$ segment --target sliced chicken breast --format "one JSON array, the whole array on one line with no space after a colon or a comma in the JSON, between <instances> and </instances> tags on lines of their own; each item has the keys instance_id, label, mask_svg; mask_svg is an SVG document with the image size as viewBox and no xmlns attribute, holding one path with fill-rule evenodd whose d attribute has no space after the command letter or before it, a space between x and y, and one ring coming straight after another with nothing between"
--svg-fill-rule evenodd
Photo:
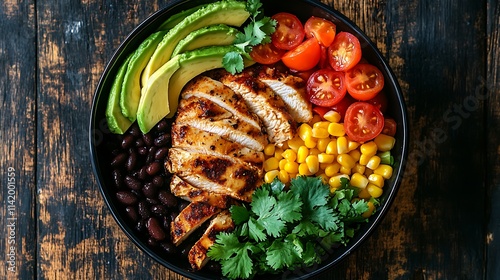
<instances>
[{"instance_id":1,"label":"sliced chicken breast","mask_svg":"<svg viewBox=\"0 0 500 280\"><path fill-rule=\"evenodd\" d=\"M200 151L198 152L225 157L232 157L238 160L242 163L247 164L261 170L263 169L264 156L263 152L253 150L241 144L224 139L220 135L213 133L204 131L188 125L179 125L177 124L172 127L172 146L187 150Z\"/></svg>"},{"instance_id":2,"label":"sliced chicken breast","mask_svg":"<svg viewBox=\"0 0 500 280\"><path fill-rule=\"evenodd\" d=\"M174 173L190 184L204 190L220 194L224 194L243 201L250 201L253 191L262 183L262 179L258 171L246 165L233 160L195 152L190 152L177 148L171 148L169 151L169 160L166 161L166 167L169 172Z\"/></svg>"},{"instance_id":3,"label":"sliced chicken breast","mask_svg":"<svg viewBox=\"0 0 500 280\"><path fill-rule=\"evenodd\" d=\"M205 203L212 206L223 209L228 208L235 203L235 200L228 196L211 192L197 188L186 182L176 175L171 178L170 187L171 193L180 198L192 202L200 202Z\"/></svg>"},{"instance_id":4,"label":"sliced chicken breast","mask_svg":"<svg viewBox=\"0 0 500 280\"><path fill-rule=\"evenodd\" d=\"M296 123L288 111L281 97L274 92L271 88L264 83L253 77L247 73L243 73L236 75L232 75L226 71L215 71L210 75L215 79L220 81L244 98L248 107L262 120L269 136L269 141L279 144L284 142L292 138L296 129Z\"/></svg>"},{"instance_id":5,"label":"sliced chicken breast","mask_svg":"<svg viewBox=\"0 0 500 280\"><path fill-rule=\"evenodd\" d=\"M240 144L256 151L262 151L268 142L266 135L263 131L247 123L236 117L228 111L219 106L208 99L195 97L194 96L187 99L182 99L179 106L178 115L174 125L184 125L193 127L198 129L219 135L229 140Z\"/></svg>"},{"instance_id":6,"label":"sliced chicken breast","mask_svg":"<svg viewBox=\"0 0 500 280\"><path fill-rule=\"evenodd\" d=\"M179 213L179 214L171 223L171 235L173 244L177 246L189 236L193 232L202 225L202 224L213 216L221 211L219 208L200 202L191 203Z\"/></svg>"},{"instance_id":7,"label":"sliced chicken breast","mask_svg":"<svg viewBox=\"0 0 500 280\"><path fill-rule=\"evenodd\" d=\"M211 101L230 112L238 118L259 129L263 128L261 122L257 115L250 112L243 98L228 87L220 82L205 76L198 76L198 77L189 82L184 89L182 94L182 98L187 99L194 96L211 100Z\"/></svg>"},{"instance_id":8,"label":"sliced chicken breast","mask_svg":"<svg viewBox=\"0 0 500 280\"><path fill-rule=\"evenodd\" d=\"M188 258L192 268L196 270L200 270L208 261L207 253L209 248L215 243L216 237L218 233L224 232L228 232L234 230L234 223L228 210L224 210L212 219L208 227L205 231L201 238L197 241L191 249L188 254Z\"/></svg>"}]
</instances>

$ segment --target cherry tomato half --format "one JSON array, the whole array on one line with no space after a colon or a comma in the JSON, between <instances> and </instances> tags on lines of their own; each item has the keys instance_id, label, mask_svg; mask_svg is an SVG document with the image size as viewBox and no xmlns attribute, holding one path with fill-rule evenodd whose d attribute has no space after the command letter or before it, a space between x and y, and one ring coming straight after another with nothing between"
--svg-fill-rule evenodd
<instances>
[{"instance_id":1,"label":"cherry tomato half","mask_svg":"<svg viewBox=\"0 0 500 280\"><path fill-rule=\"evenodd\" d=\"M274 15L271 18L277 21L276 30L271 36L271 41L277 48L285 50L289 50L293 49L299 45L303 42L305 36L305 32L302 24L300 20L294 15L289 13L282 12Z\"/></svg>"},{"instance_id":2,"label":"cherry tomato half","mask_svg":"<svg viewBox=\"0 0 500 280\"><path fill-rule=\"evenodd\" d=\"M315 67L318 63L320 59L321 53L320 46L315 38L308 39L292 50L288 51L282 58L282 62L288 67L295 70L302 71L306 71L311 69Z\"/></svg>"},{"instance_id":3,"label":"cherry tomato half","mask_svg":"<svg viewBox=\"0 0 500 280\"><path fill-rule=\"evenodd\" d=\"M395 120L390 118L385 118L384 123L384 127L382 131L383 134L391 136L395 136L397 128L397 124Z\"/></svg>"},{"instance_id":4,"label":"cherry tomato half","mask_svg":"<svg viewBox=\"0 0 500 280\"><path fill-rule=\"evenodd\" d=\"M326 107L330 107L338 103L343 99L346 94L346 90L344 78L345 76L343 72L339 72L329 69L320 69L312 74L308 80L307 85L307 91L310 102L316 105Z\"/></svg>"},{"instance_id":5,"label":"cherry tomato half","mask_svg":"<svg viewBox=\"0 0 500 280\"><path fill-rule=\"evenodd\" d=\"M367 102L378 107L383 114L387 111L388 106L388 102L387 97L384 91L381 91L374 97L366 101Z\"/></svg>"},{"instance_id":6,"label":"cherry tomato half","mask_svg":"<svg viewBox=\"0 0 500 280\"><path fill-rule=\"evenodd\" d=\"M329 58L330 64L334 70L339 71L346 71L352 68L358 63L362 56L362 52L359 40L352 34L347 32L339 32L335 37L334 41L329 47Z\"/></svg>"},{"instance_id":7,"label":"cherry tomato half","mask_svg":"<svg viewBox=\"0 0 500 280\"><path fill-rule=\"evenodd\" d=\"M328 108L330 107L315 106L312 109L313 113L314 112L322 118L323 118L326 113L332 110L332 109Z\"/></svg>"},{"instance_id":8,"label":"cherry tomato half","mask_svg":"<svg viewBox=\"0 0 500 280\"><path fill-rule=\"evenodd\" d=\"M346 82L347 90L352 97L356 99L365 101L373 98L383 89L384 85L384 78L382 72L376 67L370 64L356 64L351 70L347 71L346 76Z\"/></svg>"},{"instance_id":9,"label":"cherry tomato half","mask_svg":"<svg viewBox=\"0 0 500 280\"><path fill-rule=\"evenodd\" d=\"M272 64L278 62L282 57L285 53L287 51L276 48L273 44L269 43L267 44L260 44L256 46L252 47L252 52L251 50L250 55L255 62L263 64Z\"/></svg>"},{"instance_id":10,"label":"cherry tomato half","mask_svg":"<svg viewBox=\"0 0 500 280\"><path fill-rule=\"evenodd\" d=\"M307 38L315 37L322 46L327 47L331 45L334 40L336 32L336 25L332 22L328 20L322 18L311 16L306 22L304 26L305 32Z\"/></svg>"},{"instance_id":11,"label":"cherry tomato half","mask_svg":"<svg viewBox=\"0 0 500 280\"><path fill-rule=\"evenodd\" d=\"M363 143L372 139L379 135L382 131L384 126L384 117L378 108L373 105L366 102L355 102L347 109L344 122L344 128L348 137L352 140Z\"/></svg>"},{"instance_id":12,"label":"cherry tomato half","mask_svg":"<svg viewBox=\"0 0 500 280\"><path fill-rule=\"evenodd\" d=\"M341 115L341 121L343 121L346 112L348 107L353 103L356 102L351 96L347 94L340 102L331 107L331 109L335 110L337 112Z\"/></svg>"}]
</instances>

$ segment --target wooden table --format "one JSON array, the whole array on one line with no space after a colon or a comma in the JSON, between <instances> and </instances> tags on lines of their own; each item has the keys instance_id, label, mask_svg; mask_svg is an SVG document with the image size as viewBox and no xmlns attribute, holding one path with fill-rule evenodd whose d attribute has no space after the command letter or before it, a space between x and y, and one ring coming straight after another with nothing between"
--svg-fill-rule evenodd
<instances>
[{"instance_id":1,"label":"wooden table","mask_svg":"<svg viewBox=\"0 0 500 280\"><path fill-rule=\"evenodd\" d=\"M399 192L390 212L375 233L356 251L337 267L322 275L317 279L500 279L500 273L500 118L500 1L414 0L324 0L358 24L378 46L398 77L407 103L411 134L409 163ZM0 6L0 115L1 133L0 170L1 174L0 241L1 262L0 273L14 279L185 279L158 264L136 248L121 231L105 206L91 170L88 142L88 127L92 97L102 71L116 48L137 24L170 1L166 0L144 1L18 1L4 0Z\"/></svg>"}]
</instances>

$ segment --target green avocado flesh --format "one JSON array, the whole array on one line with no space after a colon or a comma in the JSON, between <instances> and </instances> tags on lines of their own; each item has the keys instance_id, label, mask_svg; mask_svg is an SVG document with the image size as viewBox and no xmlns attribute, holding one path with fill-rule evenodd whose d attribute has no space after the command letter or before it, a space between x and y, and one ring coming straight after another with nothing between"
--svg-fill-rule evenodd
<instances>
[{"instance_id":1,"label":"green avocado flesh","mask_svg":"<svg viewBox=\"0 0 500 280\"><path fill-rule=\"evenodd\" d=\"M200 9L200 8L204 6L205 5L200 5L193 8L188 9L178 13L172 16L163 23L158 29L158 31L162 30L166 30L167 31L171 29L177 25L179 23L186 17Z\"/></svg>"},{"instance_id":2,"label":"green avocado flesh","mask_svg":"<svg viewBox=\"0 0 500 280\"><path fill-rule=\"evenodd\" d=\"M170 112L167 116L168 118L173 117L177 109L179 97L182 89L190 80L202 73L211 70L223 67L222 60L225 54L229 52L239 51L235 46L230 45L228 46L212 46L198 49L181 54L179 61L180 67L172 76L168 88ZM255 63L251 60L245 60L245 67Z\"/></svg>"},{"instance_id":3,"label":"green avocado flesh","mask_svg":"<svg viewBox=\"0 0 500 280\"><path fill-rule=\"evenodd\" d=\"M106 109L105 114L109 129L112 133L119 134L125 133L132 123L130 120L123 115L119 104L122 85L123 79L130 60L130 55L120 67L112 85Z\"/></svg>"},{"instance_id":4,"label":"green avocado flesh","mask_svg":"<svg viewBox=\"0 0 500 280\"><path fill-rule=\"evenodd\" d=\"M146 66L151 56L165 33L163 30L150 35L147 39L142 42L132 55L128 64L127 70L124 75L122 88L120 98L120 105L123 115L127 117L132 122L136 120L137 109L141 95L141 73Z\"/></svg>"},{"instance_id":5,"label":"green avocado flesh","mask_svg":"<svg viewBox=\"0 0 500 280\"><path fill-rule=\"evenodd\" d=\"M170 59L174 50L178 43L192 32L204 27L217 24L225 24L231 26L241 26L247 20L250 15L246 10L246 3L232 0L228 1L222 1L211 3L203 7L186 17L166 34L158 45L142 74L142 84L145 85L152 74Z\"/></svg>"},{"instance_id":6,"label":"green avocado flesh","mask_svg":"<svg viewBox=\"0 0 500 280\"><path fill-rule=\"evenodd\" d=\"M155 72L150 78L147 85L143 88L137 114L137 121L140 128L143 133L146 133L150 131L152 127L168 114L170 113L169 94L169 82L172 76L180 67L179 60L179 56L175 56Z\"/></svg>"},{"instance_id":7,"label":"green avocado flesh","mask_svg":"<svg viewBox=\"0 0 500 280\"><path fill-rule=\"evenodd\" d=\"M232 27L226 26L228 25L219 24L205 27L192 32L186 37L179 42L173 52L172 56L189 51L204 47L211 46L216 46L231 45L235 41L238 30Z\"/></svg>"}]
</instances>

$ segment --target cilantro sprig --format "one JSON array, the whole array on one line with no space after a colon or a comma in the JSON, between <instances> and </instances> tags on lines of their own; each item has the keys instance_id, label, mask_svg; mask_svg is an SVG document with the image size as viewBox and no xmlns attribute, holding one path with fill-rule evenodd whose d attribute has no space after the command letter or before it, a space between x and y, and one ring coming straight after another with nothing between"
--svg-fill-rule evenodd
<instances>
[{"instance_id":1,"label":"cilantro sprig","mask_svg":"<svg viewBox=\"0 0 500 280\"><path fill-rule=\"evenodd\" d=\"M361 215L368 210L367 201L356 199L358 190L350 186L347 179L342 180L342 186L331 195L328 185L323 184L320 178L314 177L296 177L288 189L277 178L270 184L265 184L254 192L250 205L232 206L230 210L236 227L232 233L222 233L217 236L216 242L209 250L208 257L221 263L223 275L231 279L241 278L246 279L262 273L276 273L286 270L292 270L304 266L310 266L319 262L328 249L337 244L347 244L361 224L368 220Z\"/></svg>"},{"instance_id":2,"label":"cilantro sprig","mask_svg":"<svg viewBox=\"0 0 500 280\"><path fill-rule=\"evenodd\" d=\"M269 17L263 16L262 9L262 3L258 0L247 0L246 9L250 14L250 20L247 25L243 28L243 32L238 33L233 44L239 50L225 54L222 63L225 69L232 74L241 72L244 68L244 60L243 56L249 57L252 47L261 44L271 43L271 38L270 36L275 30L277 22Z\"/></svg>"}]
</instances>

